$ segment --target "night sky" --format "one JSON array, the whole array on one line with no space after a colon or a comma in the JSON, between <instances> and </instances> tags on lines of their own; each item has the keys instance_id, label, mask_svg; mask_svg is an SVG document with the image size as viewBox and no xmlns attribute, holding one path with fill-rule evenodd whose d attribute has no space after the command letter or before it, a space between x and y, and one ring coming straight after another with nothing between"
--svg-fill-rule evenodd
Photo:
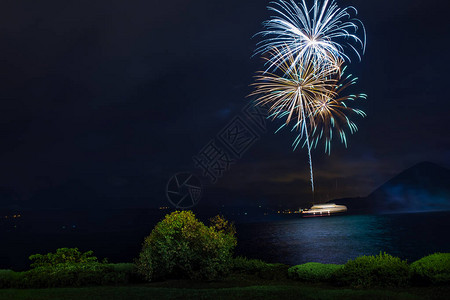
<instances>
[{"instance_id":1,"label":"night sky","mask_svg":"<svg viewBox=\"0 0 450 300\"><path fill-rule=\"evenodd\" d=\"M0 208L155 207L168 204L165 195L166 182L173 174L183 171L201 173L191 159L234 118L251 99L245 97L251 92L254 73L263 68L262 59L251 56L259 39L251 37L263 28L261 23L271 15L266 8L268 1L212 1L208 0L138 1L8 1L0 1L0 142ZM450 168L449 97L448 77L450 45L449 41L448 0L342 1L339 6L356 5L367 32L367 48L361 63L355 58L348 67L359 80L355 91L368 94L368 100L357 105L369 115L364 119L354 118L360 130L349 138L348 150L336 140L328 157L320 147L312 153L317 191L314 200L321 201L342 197L365 196L400 171L422 161L431 161ZM206 191L199 205L303 205L313 199L309 183L309 168L305 149L292 150L293 135L288 131L273 134L279 124L268 123L266 132L214 185L204 178Z\"/></svg>"}]
</instances>

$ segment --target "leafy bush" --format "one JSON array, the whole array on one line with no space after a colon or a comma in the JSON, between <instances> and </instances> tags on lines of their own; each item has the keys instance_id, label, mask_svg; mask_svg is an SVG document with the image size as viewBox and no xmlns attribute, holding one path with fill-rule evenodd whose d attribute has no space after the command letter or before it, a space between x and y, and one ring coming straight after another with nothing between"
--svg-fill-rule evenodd
<instances>
[{"instance_id":1,"label":"leafy bush","mask_svg":"<svg viewBox=\"0 0 450 300\"><path fill-rule=\"evenodd\" d=\"M15 272L8 270L4 270L0 271L0 288L37 288L60 287L77 287L91 285L113 285L135 283L143 282L142 277L137 274L135 264L104 264L95 262L89 263L81 263L75 264L71 263L59 264L55 266L38 267L24 272Z\"/></svg>"},{"instance_id":2,"label":"leafy bush","mask_svg":"<svg viewBox=\"0 0 450 300\"><path fill-rule=\"evenodd\" d=\"M10 270L6 270L2 269L0 271L0 286L3 286L1 285L3 281L8 280L14 272L15 271Z\"/></svg>"},{"instance_id":3,"label":"leafy bush","mask_svg":"<svg viewBox=\"0 0 450 300\"><path fill-rule=\"evenodd\" d=\"M339 284L349 285L353 287L395 287L408 285L409 279L409 267L406 261L403 261L399 258L385 253L381 253L376 256L362 256L347 262L344 266L333 273L332 278Z\"/></svg>"},{"instance_id":4,"label":"leafy bush","mask_svg":"<svg viewBox=\"0 0 450 300\"><path fill-rule=\"evenodd\" d=\"M297 280L315 282L324 282L328 281L332 278L332 274L343 267L343 265L331 264L325 264L319 263L311 262L291 267L288 271L289 278Z\"/></svg>"},{"instance_id":5,"label":"leafy bush","mask_svg":"<svg viewBox=\"0 0 450 300\"><path fill-rule=\"evenodd\" d=\"M246 259L248 258L238 256L238 257L232 259L232 268L233 272L246 274L253 275L265 268L265 267L269 264L261 260L255 259Z\"/></svg>"},{"instance_id":6,"label":"leafy bush","mask_svg":"<svg viewBox=\"0 0 450 300\"><path fill-rule=\"evenodd\" d=\"M436 253L425 257L411 264L410 266L412 281L415 285L442 284L450 284L450 253Z\"/></svg>"},{"instance_id":7,"label":"leafy bush","mask_svg":"<svg viewBox=\"0 0 450 300\"><path fill-rule=\"evenodd\" d=\"M255 259L248 259L244 257L235 257L232 262L232 271L235 273L239 273L258 276L263 279L282 280L287 278L288 270L289 266L279 263L275 264L267 263L263 261Z\"/></svg>"},{"instance_id":8,"label":"leafy bush","mask_svg":"<svg viewBox=\"0 0 450 300\"><path fill-rule=\"evenodd\" d=\"M59 287L70 286L74 287L90 285L103 285L136 283L143 282L142 276L137 273L136 265L127 263L119 264L108 264L106 260L100 263L91 250L83 253L76 248L60 248L54 253L31 255L29 259L33 261L31 270L24 272L14 272L10 270L0 270L0 288L32 288Z\"/></svg>"},{"instance_id":9,"label":"leafy bush","mask_svg":"<svg viewBox=\"0 0 450 300\"><path fill-rule=\"evenodd\" d=\"M234 224L226 220L223 216L217 215L216 216L210 219L210 227L216 231L222 233L230 235L234 237L236 233L236 230ZM236 244L236 240L234 243Z\"/></svg>"},{"instance_id":10,"label":"leafy bush","mask_svg":"<svg viewBox=\"0 0 450 300\"><path fill-rule=\"evenodd\" d=\"M15 276L15 272L11 270L0 270L0 288L7 288L11 287L13 281Z\"/></svg>"},{"instance_id":11,"label":"leafy bush","mask_svg":"<svg viewBox=\"0 0 450 300\"><path fill-rule=\"evenodd\" d=\"M123 274L114 272L113 268L107 265L95 262L83 263L73 264L71 263L59 264L55 266L39 267L26 272L25 271L23 282L22 280L23 287L33 288L50 287L60 287L69 286L76 287L88 285L121 284L127 283Z\"/></svg>"},{"instance_id":12,"label":"leafy bush","mask_svg":"<svg viewBox=\"0 0 450 300\"><path fill-rule=\"evenodd\" d=\"M127 283L143 283L144 279L142 275L138 273L138 271L137 266L133 263L118 263L116 264L108 264L108 266L112 267L114 273L118 273L123 274Z\"/></svg>"},{"instance_id":13,"label":"leafy bush","mask_svg":"<svg viewBox=\"0 0 450 300\"><path fill-rule=\"evenodd\" d=\"M251 275L255 275L261 278L266 279L283 279L287 278L287 271L289 266L282 264L276 263L278 264L267 263L263 261L256 259L248 259L244 257L235 257L232 262L232 271L235 273L239 273Z\"/></svg>"},{"instance_id":14,"label":"leafy bush","mask_svg":"<svg viewBox=\"0 0 450 300\"><path fill-rule=\"evenodd\" d=\"M176 211L167 216L156 225L149 236L145 238L142 250L137 261L138 270L148 281L165 278L185 278L209 280L215 280L228 274L232 256L232 252L236 245L235 230L233 224L228 223L223 217L218 216L212 219L209 227L197 220L191 211Z\"/></svg>"},{"instance_id":15,"label":"leafy bush","mask_svg":"<svg viewBox=\"0 0 450 300\"><path fill-rule=\"evenodd\" d=\"M32 261L31 266L32 268L43 267L55 266L59 264L74 263L89 263L98 261L97 257L93 256L93 251L88 251L83 253L78 250L78 248L60 248L56 250L56 253L49 253L44 255L40 254L35 254L30 256L29 259Z\"/></svg>"},{"instance_id":16,"label":"leafy bush","mask_svg":"<svg viewBox=\"0 0 450 300\"><path fill-rule=\"evenodd\" d=\"M93 251L81 252L76 248L58 248L55 253L41 254L35 254L28 257L32 261L31 270L24 272L17 272L15 280L10 280L10 285L15 287L24 288L57 287L114 284L123 284L128 283L130 277L128 273L123 271L117 271L112 264L107 264L105 259L102 263L98 262L97 257L93 256Z\"/></svg>"}]
</instances>

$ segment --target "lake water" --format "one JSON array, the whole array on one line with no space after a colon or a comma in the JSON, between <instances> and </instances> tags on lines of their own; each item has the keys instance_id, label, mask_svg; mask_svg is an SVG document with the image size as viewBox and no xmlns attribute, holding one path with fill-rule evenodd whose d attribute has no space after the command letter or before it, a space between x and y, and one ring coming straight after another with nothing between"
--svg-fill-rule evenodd
<instances>
[{"instance_id":1,"label":"lake water","mask_svg":"<svg viewBox=\"0 0 450 300\"><path fill-rule=\"evenodd\" d=\"M450 252L450 212L436 212L393 215L349 215L315 218L290 217L282 220L266 222L237 224L238 247L235 254L272 262L278 262L292 265L310 262L333 263L342 263L361 255L373 255L383 251L410 261L416 260L426 255L438 252ZM95 255L101 258L107 257L112 262L129 262L138 256L144 236L148 235L153 225L139 226L132 230L105 232L76 231L64 233L31 234L27 233L0 233L0 268L11 268L17 270L28 269L28 259L29 254L52 252L59 247L77 247L84 251L93 250Z\"/></svg>"},{"instance_id":2,"label":"lake water","mask_svg":"<svg viewBox=\"0 0 450 300\"><path fill-rule=\"evenodd\" d=\"M450 252L450 212L434 212L432 213L417 213L393 215L349 215L315 218L295 218L278 222L251 224L244 224L237 227L238 235L238 247L237 252L250 258L258 258L271 262L278 262L292 265L310 262L333 263L342 264L348 260L363 255L374 255L383 251L410 261L416 260L426 255L436 252Z\"/></svg>"}]
</instances>

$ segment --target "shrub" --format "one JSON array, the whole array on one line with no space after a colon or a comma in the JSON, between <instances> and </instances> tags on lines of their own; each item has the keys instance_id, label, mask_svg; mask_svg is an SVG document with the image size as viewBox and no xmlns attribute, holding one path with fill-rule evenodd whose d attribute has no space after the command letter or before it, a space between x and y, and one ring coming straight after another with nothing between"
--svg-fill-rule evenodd
<instances>
[{"instance_id":1,"label":"shrub","mask_svg":"<svg viewBox=\"0 0 450 300\"><path fill-rule=\"evenodd\" d=\"M38 267L28 271L24 272L24 276L21 287L32 288L57 287L71 286L76 287L88 285L94 285L111 284L126 283L123 277L118 273L111 276L114 272L113 268L104 264L94 262L89 263L80 263L76 264L70 263L60 264L53 266Z\"/></svg>"},{"instance_id":2,"label":"shrub","mask_svg":"<svg viewBox=\"0 0 450 300\"><path fill-rule=\"evenodd\" d=\"M30 271L16 273L16 278L10 279L8 284L12 287L26 288L57 287L114 284L124 284L129 282L129 270L124 272L124 267L115 268L113 264L107 264L105 259L103 263L98 262L97 257L93 256L93 251L81 252L76 248L58 248L55 253L41 254L35 254L28 257L32 262Z\"/></svg>"},{"instance_id":3,"label":"shrub","mask_svg":"<svg viewBox=\"0 0 450 300\"><path fill-rule=\"evenodd\" d=\"M30 256L29 259L32 261L31 266L32 268L52 266L55 266L59 264L74 263L89 263L98 261L97 257L93 256L93 251L88 251L83 253L78 250L78 248L60 248L56 250L56 253L49 253L44 255L40 254L35 254Z\"/></svg>"},{"instance_id":4,"label":"shrub","mask_svg":"<svg viewBox=\"0 0 450 300\"><path fill-rule=\"evenodd\" d=\"M15 272L11 270L0 270L0 288L7 288L11 287L11 282Z\"/></svg>"},{"instance_id":5,"label":"shrub","mask_svg":"<svg viewBox=\"0 0 450 300\"><path fill-rule=\"evenodd\" d=\"M236 232L235 226L224 218L223 216L218 215L210 219L210 227L214 229L215 231L219 232L233 236L235 236Z\"/></svg>"},{"instance_id":6,"label":"shrub","mask_svg":"<svg viewBox=\"0 0 450 300\"><path fill-rule=\"evenodd\" d=\"M409 280L409 267L406 261L403 261L399 258L385 253L381 253L376 256L362 256L348 262L341 268L334 272L332 276L336 283L341 284L349 285L353 287L396 287L408 285Z\"/></svg>"},{"instance_id":7,"label":"shrub","mask_svg":"<svg viewBox=\"0 0 450 300\"><path fill-rule=\"evenodd\" d=\"M214 280L223 277L229 272L232 252L236 245L235 230L233 224L228 223L223 217L218 216L212 219L209 227L197 220L191 211L176 211L167 216L155 226L150 235L145 238L141 252L137 261L138 270L148 281L165 278L185 278L209 280Z\"/></svg>"},{"instance_id":8,"label":"shrub","mask_svg":"<svg viewBox=\"0 0 450 300\"><path fill-rule=\"evenodd\" d=\"M288 271L289 278L296 280L315 282L324 282L328 281L332 278L332 274L343 267L343 265L331 264L325 264L319 263L311 262L291 267Z\"/></svg>"},{"instance_id":9,"label":"shrub","mask_svg":"<svg viewBox=\"0 0 450 300\"><path fill-rule=\"evenodd\" d=\"M58 287L70 286L103 285L138 283L143 281L142 277L137 273L137 269L135 265L130 263L114 264L108 264L105 260L100 263L91 250L83 253L76 248L60 248L54 253L31 255L29 259L33 261L31 270L24 272L15 272L8 270L0 270L0 288L35 288Z\"/></svg>"},{"instance_id":10,"label":"shrub","mask_svg":"<svg viewBox=\"0 0 450 300\"><path fill-rule=\"evenodd\" d=\"M435 253L412 263L410 267L412 280L413 284L417 285L440 284L450 284L450 253Z\"/></svg>"},{"instance_id":11,"label":"shrub","mask_svg":"<svg viewBox=\"0 0 450 300\"><path fill-rule=\"evenodd\" d=\"M38 288L65 287L69 286L76 287L91 285L112 285L134 283L143 282L137 274L133 264L104 264L96 262L90 263L80 263L76 264L68 263L54 266L38 267L25 272L11 272L4 285L0 287L23 288ZM0 278L0 283L2 282Z\"/></svg>"},{"instance_id":12,"label":"shrub","mask_svg":"<svg viewBox=\"0 0 450 300\"><path fill-rule=\"evenodd\" d=\"M256 274L257 272L266 267L267 263L263 261L256 259L248 259L244 257L239 256L232 259L232 268L233 272L240 273L242 273L252 275Z\"/></svg>"},{"instance_id":13,"label":"shrub","mask_svg":"<svg viewBox=\"0 0 450 300\"><path fill-rule=\"evenodd\" d=\"M108 266L112 267L113 270L115 274L120 273L118 274L123 274L127 283L143 283L144 279L141 274L138 273L138 269L134 263L119 263L115 264L108 264Z\"/></svg>"},{"instance_id":14,"label":"shrub","mask_svg":"<svg viewBox=\"0 0 450 300\"><path fill-rule=\"evenodd\" d=\"M115 272L132 273L137 271L136 266L135 264L131 263L119 263L115 264L108 264L108 266L112 267Z\"/></svg>"},{"instance_id":15,"label":"shrub","mask_svg":"<svg viewBox=\"0 0 450 300\"><path fill-rule=\"evenodd\" d=\"M248 259L244 257L235 257L232 262L232 271L235 273L239 273L258 276L263 279L282 280L287 278L288 270L289 266L282 264L275 264L267 263L263 261L255 259Z\"/></svg>"}]
</instances>

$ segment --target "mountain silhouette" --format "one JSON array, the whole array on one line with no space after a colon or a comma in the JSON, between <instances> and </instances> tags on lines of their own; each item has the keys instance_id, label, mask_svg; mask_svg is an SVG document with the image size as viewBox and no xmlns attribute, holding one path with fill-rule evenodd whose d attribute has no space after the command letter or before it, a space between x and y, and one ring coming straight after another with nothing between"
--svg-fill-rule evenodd
<instances>
[{"instance_id":1,"label":"mountain silhouette","mask_svg":"<svg viewBox=\"0 0 450 300\"><path fill-rule=\"evenodd\" d=\"M379 187L365 198L350 198L340 199L330 202L347 205L350 211L359 212L370 212L387 213L410 212L432 211L441 210L450 210L450 170L430 162L421 162L407 169L394 177Z\"/></svg>"}]
</instances>

